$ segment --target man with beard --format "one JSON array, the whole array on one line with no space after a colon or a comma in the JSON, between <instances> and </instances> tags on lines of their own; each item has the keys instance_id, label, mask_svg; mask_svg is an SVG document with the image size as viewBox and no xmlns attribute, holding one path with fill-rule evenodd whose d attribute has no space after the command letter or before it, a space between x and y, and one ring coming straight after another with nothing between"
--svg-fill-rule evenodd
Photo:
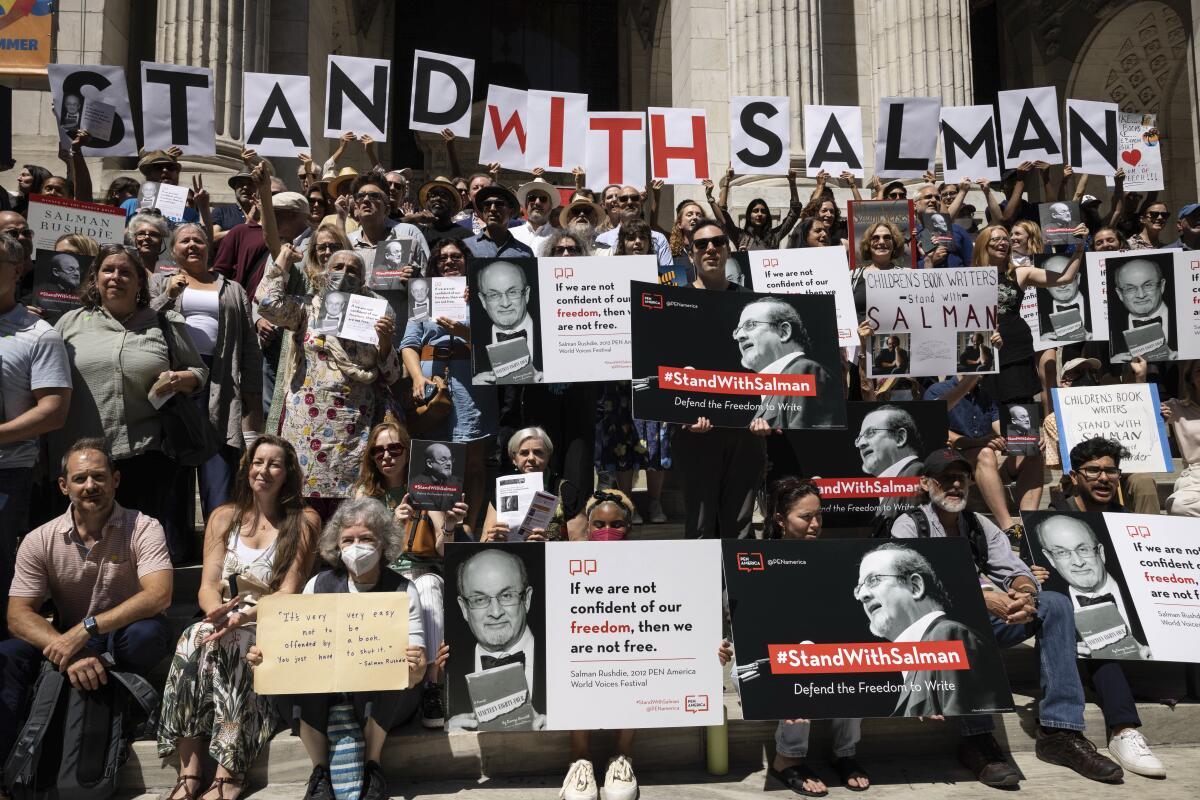
<instances>
[{"instance_id":1,"label":"man with beard","mask_svg":"<svg viewBox=\"0 0 1200 800\"><path fill-rule=\"evenodd\" d=\"M772 430L833 427L839 423L837 410L841 395L840 387L827 368L805 355L811 345L803 323L794 307L784 300L769 297L754 301L743 309L733 335L739 349L742 367L764 374L810 376L815 380L816 390L814 396L763 396L754 420L762 420Z\"/></svg>"},{"instance_id":2,"label":"man with beard","mask_svg":"<svg viewBox=\"0 0 1200 800\"><path fill-rule=\"evenodd\" d=\"M555 230L550 220L550 213L558 202L558 190L539 176L517 188L516 196L525 213L526 221L519 226L512 228L512 234L536 253L540 252L544 242L554 235Z\"/></svg>"},{"instance_id":3,"label":"man with beard","mask_svg":"<svg viewBox=\"0 0 1200 800\"><path fill-rule=\"evenodd\" d=\"M481 343L484 347L476 353L482 370L475 375L475 383L494 383L496 378L487 348L487 344L497 344L514 339L524 339L533 366L538 375L533 382L541 383L541 363L540 352L537 348L538 326L530 312L531 289L524 270L516 264L505 261L495 261L481 269L477 277L479 297L491 324L490 339Z\"/></svg>"},{"instance_id":4,"label":"man with beard","mask_svg":"<svg viewBox=\"0 0 1200 800\"><path fill-rule=\"evenodd\" d=\"M1174 360L1175 356L1175 332L1171 317L1171 311L1165 300L1166 281L1159 262L1148 258L1137 258L1118 265L1112 286L1120 303L1109 302L1111 350L1111 363L1122 363L1131 361L1131 346L1126 337L1133 338L1141 345L1139 355L1148 361ZM1154 338L1144 339L1142 333L1134 334L1144 328L1151 330Z\"/></svg>"},{"instance_id":5,"label":"man with beard","mask_svg":"<svg viewBox=\"0 0 1200 800\"><path fill-rule=\"evenodd\" d=\"M621 186L616 197L619 221L617 225L596 237L596 245L616 249L620 223L642 217L644 196L635 186ZM669 244L665 236L657 231L652 231L652 242L660 267L669 267L673 262ZM724 269L724 262L722 262L722 272Z\"/></svg>"},{"instance_id":6,"label":"man with beard","mask_svg":"<svg viewBox=\"0 0 1200 800\"><path fill-rule=\"evenodd\" d=\"M527 570L523 561L513 553L497 549L484 549L464 561L457 570L457 603L475 642L473 653L473 672L478 673L516 663L522 663L530 703L534 705L533 729L539 730L545 727L545 716L537 711L538 706L544 706L544 687L538 679L536 642L527 624L527 617L532 603L533 589L528 584ZM447 724L447 731L473 730L479 726L474 712L452 716ZM452 676L452 681L462 684L464 676Z\"/></svg>"},{"instance_id":7,"label":"man with beard","mask_svg":"<svg viewBox=\"0 0 1200 800\"><path fill-rule=\"evenodd\" d=\"M438 176L422 185L418 191L418 202L431 220L417 225L429 245L438 239L461 240L473 235L470 229L453 222L453 218L462 208L462 197L448 177Z\"/></svg>"},{"instance_id":8,"label":"man with beard","mask_svg":"<svg viewBox=\"0 0 1200 800\"><path fill-rule=\"evenodd\" d=\"M602 207L585 197L576 194L566 207L561 210L559 217L559 228L577 234L590 243L596 244L596 231L605 215Z\"/></svg>"},{"instance_id":9,"label":"man with beard","mask_svg":"<svg viewBox=\"0 0 1200 800\"><path fill-rule=\"evenodd\" d=\"M899 518L891 529L895 538L964 536L970 543L982 593L998 645L1011 648L1035 635L1040 649L1040 674L1043 695L1039 704L1040 723L1036 736L1035 752L1041 761L1069 767L1091 779L1103 782L1121 782L1124 773L1118 765L1098 753L1094 745L1084 735L1084 693L1077 668L1073 609L1067 597L1053 592L1042 593L1030 569L1014 555L1005 533L983 516L966 510L973 467L955 450L948 448L932 452L924 461L921 480L921 506ZM991 715L961 717L963 737L958 757L985 785L1013 787L1020 781L1020 773L1008 763L991 733L994 723Z\"/></svg>"},{"instance_id":10,"label":"man with beard","mask_svg":"<svg viewBox=\"0 0 1200 800\"><path fill-rule=\"evenodd\" d=\"M982 639L973 629L947 616L951 601L927 558L915 549L896 543L885 543L868 552L860 561L858 582L853 595L862 606L870 622L870 630L876 636L895 643L916 642L962 642L968 666L958 669L909 670L902 673L904 687L891 716L960 716L974 709L996 709L1003 705L997 689L1007 685L1002 669L985 656Z\"/></svg>"}]
</instances>

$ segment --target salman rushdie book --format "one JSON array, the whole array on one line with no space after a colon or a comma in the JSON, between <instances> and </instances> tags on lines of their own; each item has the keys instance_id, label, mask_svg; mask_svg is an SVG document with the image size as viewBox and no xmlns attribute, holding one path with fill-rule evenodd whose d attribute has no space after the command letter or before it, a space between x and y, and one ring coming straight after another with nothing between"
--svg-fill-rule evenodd
<instances>
[{"instance_id":1,"label":"salman rushdie book","mask_svg":"<svg viewBox=\"0 0 1200 800\"><path fill-rule=\"evenodd\" d=\"M536 375L526 338L518 337L487 345L487 351L496 384L515 384L534 383Z\"/></svg>"},{"instance_id":2,"label":"salman rushdie book","mask_svg":"<svg viewBox=\"0 0 1200 800\"><path fill-rule=\"evenodd\" d=\"M535 713L529 699L529 691L523 663L515 662L465 675L467 687L478 724L478 731L497 731L532 730Z\"/></svg>"},{"instance_id":3,"label":"salman rushdie book","mask_svg":"<svg viewBox=\"0 0 1200 800\"><path fill-rule=\"evenodd\" d=\"M1086 334L1081 313L1076 307L1065 311L1050 314L1049 318L1054 331L1059 341L1082 341L1086 338Z\"/></svg>"},{"instance_id":4,"label":"salman rushdie book","mask_svg":"<svg viewBox=\"0 0 1200 800\"><path fill-rule=\"evenodd\" d=\"M1084 644L1090 648L1092 658L1130 659L1138 657L1139 645L1129 632L1128 626L1114 603L1106 602L1075 609L1075 621L1076 629Z\"/></svg>"},{"instance_id":5,"label":"salman rushdie book","mask_svg":"<svg viewBox=\"0 0 1200 800\"><path fill-rule=\"evenodd\" d=\"M1161 323L1156 320L1153 323L1131 329L1124 332L1125 342L1131 357L1140 356L1149 361L1168 357L1169 353L1167 345L1166 336Z\"/></svg>"}]
</instances>

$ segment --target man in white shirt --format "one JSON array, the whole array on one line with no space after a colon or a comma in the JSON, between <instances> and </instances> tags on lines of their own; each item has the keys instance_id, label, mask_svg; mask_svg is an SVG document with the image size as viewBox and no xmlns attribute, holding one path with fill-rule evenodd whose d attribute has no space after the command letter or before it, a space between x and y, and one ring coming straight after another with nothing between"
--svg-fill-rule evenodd
<instances>
[{"instance_id":1,"label":"man in white shirt","mask_svg":"<svg viewBox=\"0 0 1200 800\"><path fill-rule=\"evenodd\" d=\"M626 221L641 217L644 197L640 190L632 186L622 186L616 197L619 220ZM665 236L657 231L651 231L652 242L660 266L667 267L673 263L669 244ZM596 244L615 252L618 242L620 223L596 237Z\"/></svg>"},{"instance_id":2,"label":"man in white shirt","mask_svg":"<svg viewBox=\"0 0 1200 800\"><path fill-rule=\"evenodd\" d=\"M543 243L554 235L556 230L550 222L550 213L557 203L558 193L556 188L539 177L520 186L517 191L516 195L527 220L518 227L512 228L511 232L514 237L528 246L535 254L540 253Z\"/></svg>"}]
</instances>

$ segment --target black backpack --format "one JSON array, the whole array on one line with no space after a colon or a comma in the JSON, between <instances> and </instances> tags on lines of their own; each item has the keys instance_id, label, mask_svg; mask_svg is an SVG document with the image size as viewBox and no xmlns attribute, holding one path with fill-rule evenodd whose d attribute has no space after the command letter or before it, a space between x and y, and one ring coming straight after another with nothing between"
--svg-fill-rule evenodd
<instances>
[{"instance_id":1,"label":"black backpack","mask_svg":"<svg viewBox=\"0 0 1200 800\"><path fill-rule=\"evenodd\" d=\"M970 545L973 559L981 574L988 574L988 545L987 536L980 523L976 512L964 511L967 522L967 539ZM929 538L931 532L930 521L922 509L917 508L902 515L911 517L916 525L918 538Z\"/></svg>"},{"instance_id":2,"label":"black backpack","mask_svg":"<svg viewBox=\"0 0 1200 800\"><path fill-rule=\"evenodd\" d=\"M108 683L93 691L78 691L51 663L45 663L35 685L29 713L3 769L12 800L104 800L115 794L119 769L127 756L127 731L131 700L150 717L146 729L155 728L158 706L158 695L148 682L136 674L107 669Z\"/></svg>"}]
</instances>

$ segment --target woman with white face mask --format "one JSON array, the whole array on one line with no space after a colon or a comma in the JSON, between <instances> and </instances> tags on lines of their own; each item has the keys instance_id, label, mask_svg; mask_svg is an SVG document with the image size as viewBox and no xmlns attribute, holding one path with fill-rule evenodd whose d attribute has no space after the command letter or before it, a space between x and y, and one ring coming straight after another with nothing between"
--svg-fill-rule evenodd
<instances>
[{"instance_id":1,"label":"woman with white face mask","mask_svg":"<svg viewBox=\"0 0 1200 800\"><path fill-rule=\"evenodd\" d=\"M407 660L410 688L402 691L352 692L344 696L353 707L364 736L364 766L361 799L380 800L388 797L387 781L379 761L388 731L413 714L420 702L420 683L427 666L421 602L418 592L410 590L411 582L386 566L399 556L402 548L402 533L384 504L370 497L343 502L326 526L319 540L319 553L328 566L306 583L304 594L331 593L406 592L408 597L408 637ZM330 708L341 701L341 694L305 694L278 698L283 719L299 725L299 735L314 766L305 797L334 798L329 771L329 745L327 733ZM247 652L247 661L255 668L263 662L263 651L256 645Z\"/></svg>"}]
</instances>

